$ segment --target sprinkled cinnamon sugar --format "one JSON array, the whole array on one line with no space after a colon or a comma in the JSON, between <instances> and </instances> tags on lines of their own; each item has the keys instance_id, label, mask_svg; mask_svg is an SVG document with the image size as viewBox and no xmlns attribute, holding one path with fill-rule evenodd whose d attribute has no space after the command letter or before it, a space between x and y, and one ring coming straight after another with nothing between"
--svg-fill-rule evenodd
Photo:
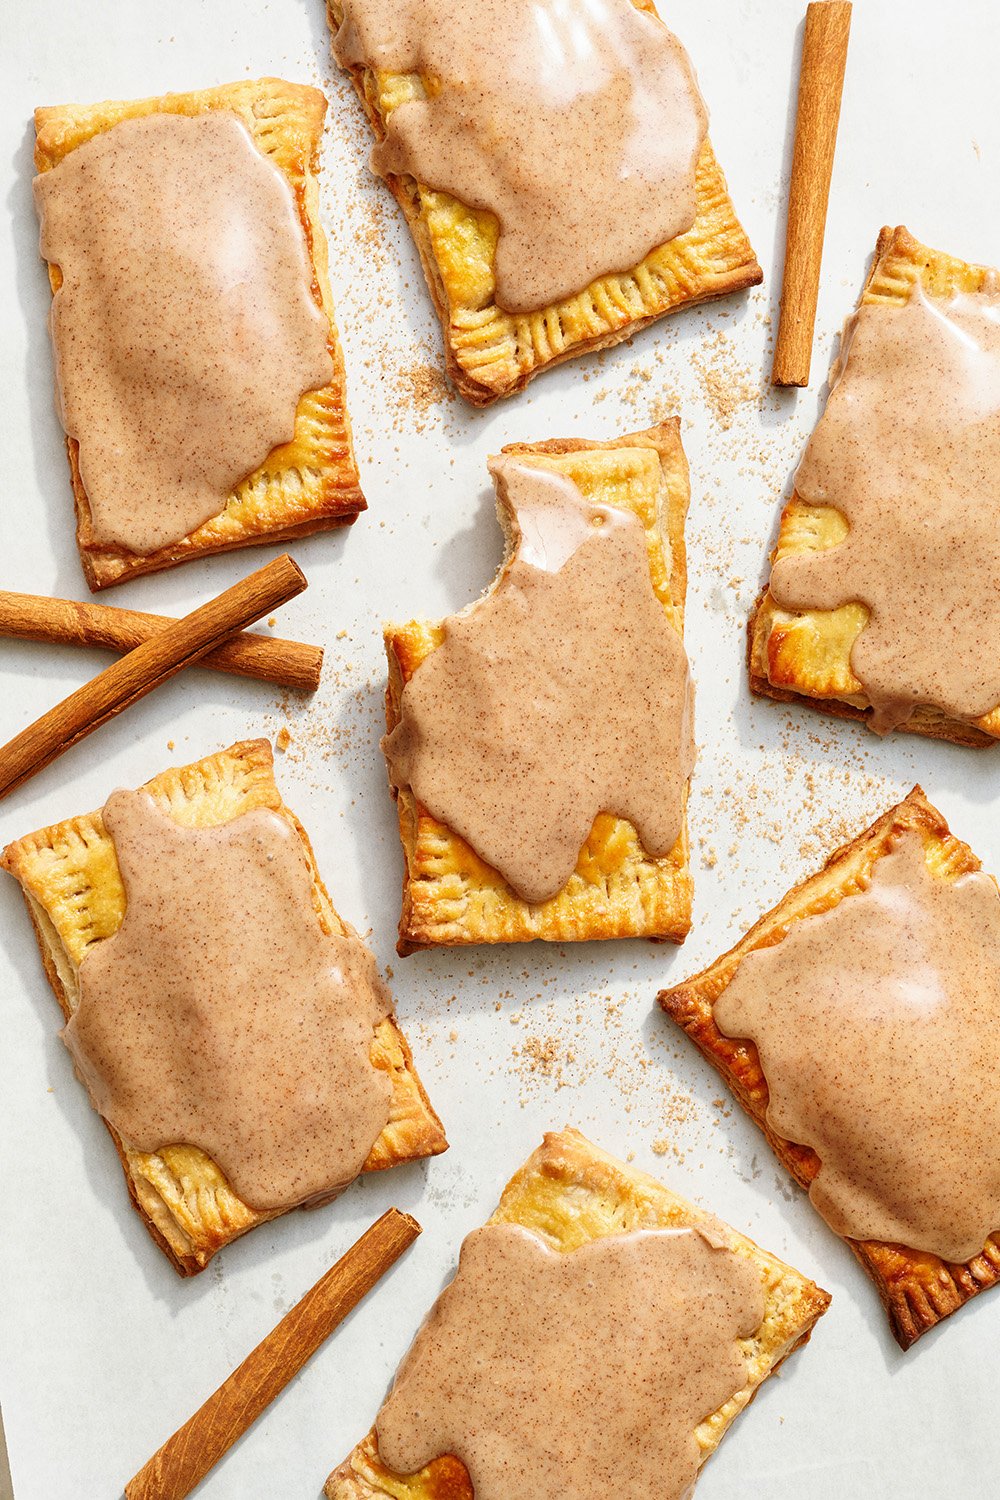
<instances>
[{"instance_id":1,"label":"sprinkled cinnamon sugar","mask_svg":"<svg viewBox=\"0 0 1000 1500\"><path fill-rule=\"evenodd\" d=\"M459 399L441 369L431 362L421 361L398 371L395 388L397 397L408 405L415 419L425 417L436 408L453 404ZM424 429L415 421L415 429L419 432Z\"/></svg>"},{"instance_id":2,"label":"sprinkled cinnamon sugar","mask_svg":"<svg viewBox=\"0 0 1000 1500\"><path fill-rule=\"evenodd\" d=\"M691 354L691 364L698 376L702 395L718 428L725 433L732 427L741 407L762 407L763 401L760 372L755 371L740 358L732 338L718 328L702 341L698 350Z\"/></svg>"}]
</instances>

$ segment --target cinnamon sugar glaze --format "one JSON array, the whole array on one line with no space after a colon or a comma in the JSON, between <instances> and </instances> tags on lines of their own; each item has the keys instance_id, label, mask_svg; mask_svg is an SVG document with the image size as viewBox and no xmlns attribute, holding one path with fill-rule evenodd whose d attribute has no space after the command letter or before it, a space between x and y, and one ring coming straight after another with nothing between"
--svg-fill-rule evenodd
<instances>
[{"instance_id":1,"label":"cinnamon sugar glaze","mask_svg":"<svg viewBox=\"0 0 1000 1500\"><path fill-rule=\"evenodd\" d=\"M539 461L503 456L489 463L517 545L497 585L487 597L445 623L444 642L423 661L403 689L400 722L383 743L394 786L409 786L420 803L501 873L521 899L538 904L556 895L569 881L598 813L609 813L631 822L649 856L667 856L681 834L687 785L693 761L692 690L685 648L652 587L645 533L635 513L588 501L569 478Z\"/></svg>"},{"instance_id":2,"label":"cinnamon sugar glaze","mask_svg":"<svg viewBox=\"0 0 1000 1500\"><path fill-rule=\"evenodd\" d=\"M477 1230L464 1241L457 1275L437 1301L402 1366L376 1424L380 1457L396 1473L412 1474L446 1453L466 1464L477 1500L606 1500L612 1495L684 1500L691 1494L701 1456L694 1430L747 1383L747 1356L739 1341L757 1333L765 1313L759 1271L729 1247L726 1235L694 1229L646 1231L602 1238L565 1253L550 1249L533 1232L502 1223Z\"/></svg>"},{"instance_id":3,"label":"cinnamon sugar glaze","mask_svg":"<svg viewBox=\"0 0 1000 1500\"><path fill-rule=\"evenodd\" d=\"M79 1006L62 1034L96 1107L130 1147L151 1152L172 1144L197 1145L217 1163L242 1201L259 1210L281 1209L331 1196L356 1177L389 1117L389 1076L368 1061L374 1028L393 1008L372 956L358 938L325 932L314 900L312 875L299 835L287 819L268 809L254 809L219 827L182 827L158 808L146 792L117 791L108 800L102 816L114 842L128 902L119 932L90 948L81 964Z\"/></svg>"},{"instance_id":4,"label":"cinnamon sugar glaze","mask_svg":"<svg viewBox=\"0 0 1000 1500\"><path fill-rule=\"evenodd\" d=\"M851 651L851 667L874 707L873 727L884 732L906 722L917 704L932 704L954 719L976 720L1000 705L1000 282L994 272L981 290L944 301L930 298L916 282L905 305L863 304L845 331L839 374L795 480L797 495L808 504L834 507L849 523L846 538L833 548L783 557L774 566L770 591L781 608L826 611L857 600L871 612Z\"/></svg>"},{"instance_id":5,"label":"cinnamon sugar glaze","mask_svg":"<svg viewBox=\"0 0 1000 1500\"><path fill-rule=\"evenodd\" d=\"M344 21L334 41L337 58L345 67L360 64L382 73L419 74L424 86L387 116L385 139L374 149L372 166L380 175L404 174L473 208L491 211L500 223L495 265L497 304L513 313L542 308L582 290L601 274L631 270L655 248L690 229L696 217L695 169L707 131L707 115L689 59L678 41L655 16L625 0L343 0Z\"/></svg>"},{"instance_id":6,"label":"cinnamon sugar glaze","mask_svg":"<svg viewBox=\"0 0 1000 1500\"><path fill-rule=\"evenodd\" d=\"M793 922L782 942L748 954L714 1006L715 1022L726 1035L754 1040L769 1092L768 1123L783 1138L813 1148L822 1163L809 1195L836 1232L854 1239L887 1241L962 1263L979 1254L991 1233L1000 1229L1000 1087L1000 895L991 877L979 872L951 880L931 875L919 835L907 832L892 852L876 861L868 887L821 914Z\"/></svg>"},{"instance_id":7,"label":"cinnamon sugar glaze","mask_svg":"<svg viewBox=\"0 0 1000 1500\"><path fill-rule=\"evenodd\" d=\"M91 513L93 542L145 555L177 541L223 510L231 491L263 462L274 447L293 438L296 408L303 393L330 383L329 324L313 293L313 273L293 194L284 174L257 148L240 120L224 110L191 117L168 113L125 120L77 147L34 181L41 226L41 253L63 276L50 310L60 415L68 436L79 443L78 462Z\"/></svg>"}]
</instances>

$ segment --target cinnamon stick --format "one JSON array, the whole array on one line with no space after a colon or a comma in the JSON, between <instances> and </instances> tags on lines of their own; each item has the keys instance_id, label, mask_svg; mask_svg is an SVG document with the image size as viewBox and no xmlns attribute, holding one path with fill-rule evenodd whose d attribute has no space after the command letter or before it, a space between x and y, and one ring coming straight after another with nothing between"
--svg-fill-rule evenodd
<instances>
[{"instance_id":1,"label":"cinnamon stick","mask_svg":"<svg viewBox=\"0 0 1000 1500\"><path fill-rule=\"evenodd\" d=\"M422 1231L413 1217L391 1208L303 1297L205 1403L164 1445L125 1486L125 1500L183 1500L283 1389L345 1317L372 1288Z\"/></svg>"},{"instance_id":2,"label":"cinnamon stick","mask_svg":"<svg viewBox=\"0 0 1000 1500\"><path fill-rule=\"evenodd\" d=\"M306 586L305 576L290 557L284 554L180 620L171 623L85 684L0 748L0 799L90 733L186 666L200 659L224 640L300 593Z\"/></svg>"},{"instance_id":3,"label":"cinnamon stick","mask_svg":"<svg viewBox=\"0 0 1000 1500\"><path fill-rule=\"evenodd\" d=\"M806 386L809 380L824 238L850 31L852 7L848 0L814 0L807 9L798 98L798 110L789 199L785 262L779 327L772 370L772 384L779 386Z\"/></svg>"},{"instance_id":4,"label":"cinnamon stick","mask_svg":"<svg viewBox=\"0 0 1000 1500\"><path fill-rule=\"evenodd\" d=\"M133 649L175 620L169 617L94 603L0 591L0 635L47 643L95 647L123 653ZM311 692L318 687L323 659L323 648L305 643L243 632L228 639L201 659L201 666Z\"/></svg>"}]
</instances>

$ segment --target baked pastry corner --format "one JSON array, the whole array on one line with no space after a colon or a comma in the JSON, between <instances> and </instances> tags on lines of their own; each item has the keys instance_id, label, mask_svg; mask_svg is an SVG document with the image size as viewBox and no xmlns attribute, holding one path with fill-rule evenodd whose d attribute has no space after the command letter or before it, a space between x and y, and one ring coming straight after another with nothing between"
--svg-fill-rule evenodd
<instances>
[{"instance_id":1,"label":"baked pastry corner","mask_svg":"<svg viewBox=\"0 0 1000 1500\"><path fill-rule=\"evenodd\" d=\"M245 126L258 148L283 172L291 186L313 268L313 295L327 316L333 375L328 387L303 394L298 405L293 441L278 447L232 493L224 510L178 541L145 556L94 542L90 509L78 462L79 443L66 438L77 521L77 541L83 570L90 588L96 591L138 575L158 571L200 556L251 545L278 542L352 523L366 506L354 457L342 351L334 319L326 237L320 221L317 170L327 100L318 89L266 77L203 90L137 100L37 108L35 112L35 167L40 174L50 170L76 147L125 120L163 112L195 116L214 109L232 112ZM58 265L49 265L49 278L54 293L63 282Z\"/></svg>"},{"instance_id":2,"label":"baked pastry corner","mask_svg":"<svg viewBox=\"0 0 1000 1500\"><path fill-rule=\"evenodd\" d=\"M78 968L89 948L117 932L124 915L126 899L113 843L98 812L69 819L17 840L3 851L0 864L19 881L31 916L47 976L67 1022L78 1002ZM239 1199L214 1161L194 1145L169 1145L154 1153L136 1151L107 1124L122 1163L131 1200L149 1232L182 1276L200 1272L219 1249L277 1213L254 1211ZM254 808L269 808L288 820L301 838L313 875L313 891L318 917L328 931L346 935L352 931L337 913L322 882L307 835L283 801L274 780L271 745L265 739L240 743L191 765L165 770L144 786L162 810L183 825L200 826L221 825ZM440 1153L448 1147L443 1131L415 1070L406 1039L391 1015L380 1023L373 1036L369 1061L392 1077L390 1117L364 1165L366 1173Z\"/></svg>"},{"instance_id":3,"label":"baked pastry corner","mask_svg":"<svg viewBox=\"0 0 1000 1500\"><path fill-rule=\"evenodd\" d=\"M809 706L834 716L868 722L873 711L863 688L851 669L851 650L868 617L865 605L850 602L834 610L790 611L779 607L766 587L755 604L748 626L748 664L750 687L755 694ZM959 293L981 290L990 271L922 245L904 227L882 228L860 304L903 305L918 280L930 298L945 299ZM778 539L770 560L836 545L846 533L846 522L836 509L804 503L794 491L782 514ZM1000 705L974 724L950 717L932 705L919 705L901 730L972 747L987 747L1000 739ZM835 360L831 378L835 378L839 364Z\"/></svg>"},{"instance_id":4,"label":"baked pastry corner","mask_svg":"<svg viewBox=\"0 0 1000 1500\"><path fill-rule=\"evenodd\" d=\"M682 942L690 928L693 891L686 823L673 851L661 858L647 856L632 825L605 813L598 816L568 884L551 900L533 906L518 898L498 872L484 862L461 838L431 816L405 786L396 793L399 827L405 860L398 951L403 956L425 947L540 940L579 941L639 936ZM687 575L684 530L690 494L688 469L681 442L678 417L645 431L606 442L570 439L506 446L503 453L545 456L589 498L635 511L644 526L653 587L672 625L682 634ZM386 727L390 733L399 721L403 687L442 640L442 624L416 621L385 631L388 670Z\"/></svg>"},{"instance_id":5,"label":"baked pastry corner","mask_svg":"<svg viewBox=\"0 0 1000 1500\"><path fill-rule=\"evenodd\" d=\"M802 1187L807 1189L819 1170L820 1160L812 1150L780 1137L766 1122L769 1093L754 1042L724 1036L714 1022L713 1006L748 953L781 941L794 922L829 909L861 887L876 861L890 851L904 833L917 833L923 842L925 858L934 875L950 880L982 868L967 845L952 835L943 816L930 804L919 786L849 844L834 852L820 871L794 888L725 955L687 982L660 993L658 1004L687 1034L727 1084L741 1106L763 1131L777 1157ZM948 1264L935 1255L877 1241L845 1240L875 1284L897 1341L903 1350L977 1294L1000 1282L1000 1231L989 1239L982 1254L963 1265Z\"/></svg>"},{"instance_id":6,"label":"baked pastry corner","mask_svg":"<svg viewBox=\"0 0 1000 1500\"><path fill-rule=\"evenodd\" d=\"M629 272L605 275L563 302L525 314L510 315L496 304L493 266L498 232L494 215L469 208L448 194L432 191L408 176L393 176L387 181L408 222L442 328L448 374L461 395L473 405L483 406L521 390L540 371L582 354L617 344L669 312L759 285L764 275L738 218L710 142L705 142L696 173L697 217L690 230L656 249ZM383 74L359 66L348 71L377 139L384 137L387 116L422 87L416 76ZM344 18L340 0L328 0L329 23L335 33ZM639 9L657 14L652 0L633 0Z\"/></svg>"},{"instance_id":7,"label":"baked pastry corner","mask_svg":"<svg viewBox=\"0 0 1000 1500\"><path fill-rule=\"evenodd\" d=\"M604 1236L646 1229L691 1227L712 1219L656 1180L593 1145L573 1128L551 1133L507 1185L490 1223L516 1223L534 1232L552 1248L566 1252ZM734 1248L760 1271L766 1313L758 1331L747 1343L748 1371L747 1384L718 1411L707 1416L696 1430L702 1465L763 1383L795 1349L806 1343L830 1300L826 1292L744 1236L730 1230ZM374 1428L329 1478L324 1493L332 1500L475 1500L466 1467L452 1454L440 1457L415 1476L395 1475L381 1463Z\"/></svg>"}]
</instances>

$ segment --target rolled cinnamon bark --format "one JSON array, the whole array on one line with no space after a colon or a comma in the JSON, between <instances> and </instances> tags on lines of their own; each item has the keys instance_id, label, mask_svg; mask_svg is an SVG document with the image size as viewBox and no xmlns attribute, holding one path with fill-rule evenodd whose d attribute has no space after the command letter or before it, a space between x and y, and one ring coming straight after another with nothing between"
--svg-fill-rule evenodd
<instances>
[{"instance_id":1,"label":"rolled cinnamon bark","mask_svg":"<svg viewBox=\"0 0 1000 1500\"><path fill-rule=\"evenodd\" d=\"M0 748L0 799L86 736L185 667L206 655L223 641L303 591L307 585L304 574L287 554L281 556L180 620L171 623L85 684Z\"/></svg>"},{"instance_id":2,"label":"rolled cinnamon bark","mask_svg":"<svg viewBox=\"0 0 1000 1500\"><path fill-rule=\"evenodd\" d=\"M390 1208L274 1328L202 1407L174 1434L125 1487L125 1500L183 1500L282 1390L318 1348L422 1231L411 1216Z\"/></svg>"},{"instance_id":3,"label":"rolled cinnamon bark","mask_svg":"<svg viewBox=\"0 0 1000 1500\"><path fill-rule=\"evenodd\" d=\"M100 648L122 653L132 650L175 621L169 617L93 603L19 593L0 591L0 635L48 643ZM311 644L243 632L228 639L201 659L200 666L312 692L318 687L323 659L323 649Z\"/></svg>"},{"instance_id":4,"label":"rolled cinnamon bark","mask_svg":"<svg viewBox=\"0 0 1000 1500\"><path fill-rule=\"evenodd\" d=\"M844 81L852 10L850 0L814 0L807 9L800 78L796 133L789 198L786 249L779 327L772 369L773 386L804 386L808 384L829 196Z\"/></svg>"}]
</instances>

